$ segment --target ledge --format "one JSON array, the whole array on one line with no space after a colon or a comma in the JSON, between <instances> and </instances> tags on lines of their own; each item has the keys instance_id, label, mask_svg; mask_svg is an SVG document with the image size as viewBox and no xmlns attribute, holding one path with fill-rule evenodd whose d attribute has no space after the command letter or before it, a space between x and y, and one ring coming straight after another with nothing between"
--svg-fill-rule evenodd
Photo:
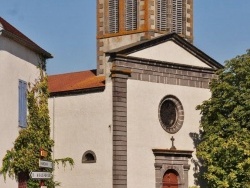
<instances>
[{"instance_id":1,"label":"ledge","mask_svg":"<svg viewBox=\"0 0 250 188\"><path fill-rule=\"evenodd\" d=\"M178 150L162 149L152 149L153 152L155 156L184 156L189 158L193 157L192 156L193 151L189 150Z\"/></svg>"}]
</instances>

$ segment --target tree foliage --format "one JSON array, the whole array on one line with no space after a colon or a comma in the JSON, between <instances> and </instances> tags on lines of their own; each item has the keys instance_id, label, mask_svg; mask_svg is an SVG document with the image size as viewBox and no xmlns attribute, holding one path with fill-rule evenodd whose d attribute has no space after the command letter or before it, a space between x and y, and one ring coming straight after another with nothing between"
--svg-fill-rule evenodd
<instances>
[{"instance_id":1,"label":"tree foliage","mask_svg":"<svg viewBox=\"0 0 250 188\"><path fill-rule=\"evenodd\" d=\"M54 145L54 141L50 137L50 122L48 106L48 100L49 94L47 84L47 77L40 68L40 79L36 81L34 85L29 85L30 88L27 94L28 108L27 128L21 129L19 135L16 139L14 143L14 147L10 150L8 150L2 162L2 166L0 172L4 176L5 180L7 175L12 178L18 179L19 174L26 174L26 177L32 171L39 171L38 161L40 157L40 147L48 152L48 156L46 160L52 161L52 149ZM28 181L28 188L35 188L39 187L39 181L30 179ZM71 158L65 158L63 159L53 161L57 163L60 161L65 165L67 162L71 165L75 164ZM46 184L48 188L52 188L59 184L52 179L51 180L47 180ZM44 171L52 172L54 169L44 169Z\"/></svg>"},{"instance_id":2,"label":"tree foliage","mask_svg":"<svg viewBox=\"0 0 250 188\"><path fill-rule=\"evenodd\" d=\"M247 53L236 57L231 60L226 62L225 67L217 72L217 79L212 80L210 85L211 97L209 100L203 102L198 108L201 112L202 116L201 121L201 127L202 131L201 136L201 142L198 146L197 151L197 155L203 163L206 168L206 172L204 173L204 177L207 181L209 188L250 188L250 51L247 51Z\"/></svg>"}]
</instances>

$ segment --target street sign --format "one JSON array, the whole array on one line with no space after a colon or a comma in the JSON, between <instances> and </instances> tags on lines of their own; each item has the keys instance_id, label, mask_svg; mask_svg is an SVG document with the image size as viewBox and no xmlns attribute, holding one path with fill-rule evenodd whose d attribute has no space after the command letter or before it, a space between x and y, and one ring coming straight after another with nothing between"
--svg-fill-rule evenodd
<instances>
[{"instance_id":1,"label":"street sign","mask_svg":"<svg viewBox=\"0 0 250 188\"><path fill-rule=\"evenodd\" d=\"M48 156L48 152L43 149L40 149L40 156L43 157L47 157Z\"/></svg>"},{"instance_id":2,"label":"street sign","mask_svg":"<svg viewBox=\"0 0 250 188\"><path fill-rule=\"evenodd\" d=\"M41 180L50 179L52 176L51 172L31 172L30 175L31 178L34 179Z\"/></svg>"},{"instance_id":3,"label":"street sign","mask_svg":"<svg viewBox=\"0 0 250 188\"><path fill-rule=\"evenodd\" d=\"M42 168L53 168L53 163L50 161L40 160L39 158L39 167Z\"/></svg>"}]
</instances>

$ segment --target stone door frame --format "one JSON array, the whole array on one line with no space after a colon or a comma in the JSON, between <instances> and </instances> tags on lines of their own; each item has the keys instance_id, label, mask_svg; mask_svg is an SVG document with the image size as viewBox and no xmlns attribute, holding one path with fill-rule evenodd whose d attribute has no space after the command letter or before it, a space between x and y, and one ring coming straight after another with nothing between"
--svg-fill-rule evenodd
<instances>
[{"instance_id":1,"label":"stone door frame","mask_svg":"<svg viewBox=\"0 0 250 188\"><path fill-rule=\"evenodd\" d=\"M158 149L153 149L153 152L155 156L155 166L156 184L156 188L162 188L162 181L165 173L169 170L173 170L177 172L179 174L178 179L178 188L188 188L188 171L190 168L190 164L189 166L188 161L192 156L192 152L194 151L178 150Z\"/></svg>"}]
</instances>

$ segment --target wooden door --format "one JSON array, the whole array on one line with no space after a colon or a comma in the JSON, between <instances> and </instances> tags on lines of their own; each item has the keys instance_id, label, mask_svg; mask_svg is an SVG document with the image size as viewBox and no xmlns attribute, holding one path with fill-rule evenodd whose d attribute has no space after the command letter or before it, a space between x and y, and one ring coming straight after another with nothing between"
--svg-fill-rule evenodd
<instances>
[{"instance_id":1,"label":"wooden door","mask_svg":"<svg viewBox=\"0 0 250 188\"><path fill-rule=\"evenodd\" d=\"M178 174L174 171L167 171L164 176L163 179L163 188L178 188Z\"/></svg>"}]
</instances>

